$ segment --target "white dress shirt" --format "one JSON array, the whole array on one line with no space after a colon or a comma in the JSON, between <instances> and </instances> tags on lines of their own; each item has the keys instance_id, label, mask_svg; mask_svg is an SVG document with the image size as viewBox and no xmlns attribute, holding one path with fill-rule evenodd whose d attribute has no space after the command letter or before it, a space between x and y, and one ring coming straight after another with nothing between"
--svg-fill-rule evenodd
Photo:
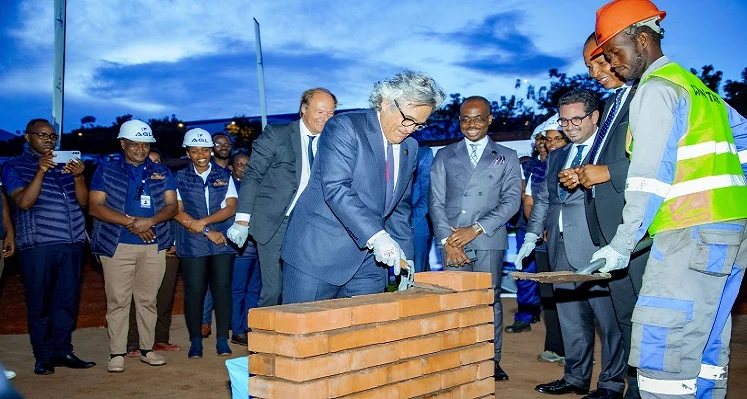
<instances>
[{"instance_id":1,"label":"white dress shirt","mask_svg":"<svg viewBox=\"0 0 747 399\"><path fill-rule=\"evenodd\" d=\"M401 144L394 144L393 142L392 147L393 147L394 165L393 178L394 176L393 196L396 191L398 179L398 175L400 162L400 152ZM386 162L387 146L389 142L381 128L380 112L377 111L377 117L380 123L380 129L382 136L384 147L384 152L385 164ZM372 244L375 239L384 234L385 234L385 230L381 230L372 236L367 242L367 246L372 249Z\"/></svg>"},{"instance_id":2,"label":"white dress shirt","mask_svg":"<svg viewBox=\"0 0 747 399\"><path fill-rule=\"evenodd\" d=\"M476 142L471 141L466 138L464 139L466 146L467 156L471 158L472 145L476 144L477 146L476 150L478 162L481 158L486 148L488 143L489 138L487 135L480 140Z\"/></svg>"},{"instance_id":3,"label":"white dress shirt","mask_svg":"<svg viewBox=\"0 0 747 399\"><path fill-rule=\"evenodd\" d=\"M228 183L228 189L224 198L221 204L221 209L226 208L226 198L238 198L237 191L233 179L229 176ZM210 163L207 170L202 173L198 173L193 164L192 167L196 174L201 177L204 183L206 182L209 175L212 169L212 163ZM205 199L207 207L208 215L210 211L209 206L210 203L209 198L209 193L208 186L205 186L204 191ZM176 191L178 201L182 200L178 187Z\"/></svg>"}]
</instances>

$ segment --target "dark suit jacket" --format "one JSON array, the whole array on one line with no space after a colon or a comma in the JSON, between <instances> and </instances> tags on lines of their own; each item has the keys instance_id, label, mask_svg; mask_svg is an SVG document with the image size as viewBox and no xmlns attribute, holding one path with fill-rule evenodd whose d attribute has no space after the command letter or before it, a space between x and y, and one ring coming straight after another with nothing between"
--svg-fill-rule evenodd
<instances>
[{"instance_id":1,"label":"dark suit jacket","mask_svg":"<svg viewBox=\"0 0 747 399\"><path fill-rule=\"evenodd\" d=\"M374 256L366 246L368 240L379 231L386 230L399 244L411 260L414 252L412 230L410 226L412 180L417 158L418 145L414 139L408 138L401 143L398 176L391 205L386 207L385 156L384 140L376 111L372 110L363 110L336 115L328 121L320 137L309 183L296 204L286 232L281 254L286 266L299 268L303 272L334 285L342 285L349 281L368 257Z\"/></svg>"},{"instance_id":2,"label":"dark suit jacket","mask_svg":"<svg viewBox=\"0 0 747 399\"><path fill-rule=\"evenodd\" d=\"M237 208L237 213L247 213L251 215L249 226L249 232L259 244L266 244L274 235L280 226L300 184L302 169L302 162L300 130L300 120L287 124L268 124L258 139L253 142L251 154L240 190Z\"/></svg>"},{"instance_id":3,"label":"dark suit jacket","mask_svg":"<svg viewBox=\"0 0 747 399\"><path fill-rule=\"evenodd\" d=\"M436 238L439 243L453 233L450 227L466 227L478 222L485 229L484 233L477 236L469 245L476 250L504 250L508 248L506 222L515 214L520 204L521 192L521 176L519 159L515 151L500 145L489 139L488 143L476 167L472 166L464 139L440 149L434 159L431 174L430 214Z\"/></svg>"},{"instance_id":4,"label":"dark suit jacket","mask_svg":"<svg viewBox=\"0 0 747 399\"><path fill-rule=\"evenodd\" d=\"M616 233L618 225L622 223L622 211L625 204L625 188L627 175L630 162L626 149L626 141L628 126L628 109L634 93L630 92L627 97L611 126L606 140L599 154L596 164L608 166L611 180L595 186L595 196L590 203L586 202L586 212L590 234L593 241L596 245L608 244ZM614 95L606 103L603 117L600 121L600 125L604 123L614 100ZM602 212L597 212L597 203L601 204Z\"/></svg>"},{"instance_id":5,"label":"dark suit jacket","mask_svg":"<svg viewBox=\"0 0 747 399\"><path fill-rule=\"evenodd\" d=\"M426 218L428 214L428 204L431 167L433 160L433 153L430 147L423 146L418 149L418 161L413 182L412 193L412 211L411 226L414 228L424 222L426 222Z\"/></svg>"},{"instance_id":6,"label":"dark suit jacket","mask_svg":"<svg viewBox=\"0 0 747 399\"><path fill-rule=\"evenodd\" d=\"M560 200L558 174L563 168L574 146L569 144L550 153L547 158L547 173L537 193L533 193L534 202L527 225L527 232L531 232L541 237L546 227L548 234L547 245L551 269L554 269L559 250L560 230L558 222L561 209L563 213L563 230L565 254L571 266L576 269L586 266L590 261L592 254L600 248L592 243L585 215L585 191L579 188L570 191L564 201Z\"/></svg>"}]
</instances>

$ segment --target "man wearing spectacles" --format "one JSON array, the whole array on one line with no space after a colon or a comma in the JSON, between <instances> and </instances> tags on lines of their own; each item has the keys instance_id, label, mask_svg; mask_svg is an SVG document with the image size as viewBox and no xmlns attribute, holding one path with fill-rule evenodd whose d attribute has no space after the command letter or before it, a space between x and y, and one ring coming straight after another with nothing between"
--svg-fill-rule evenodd
<instances>
[{"instance_id":1,"label":"man wearing spectacles","mask_svg":"<svg viewBox=\"0 0 747 399\"><path fill-rule=\"evenodd\" d=\"M521 175L519 159L515 151L495 143L488 135L488 129L493 120L488 99L478 96L465 98L460 108L460 128L465 139L449 145L438 151L434 159L431 174L430 197L430 211L436 238L445 251L444 261L446 270L485 272L491 273L495 299L493 304L495 336L494 340L495 380L508 380L508 375L500 368L503 326L502 307L500 297L500 285L504 254L508 247L506 223L516 212L520 205L521 189ZM464 251L467 246L475 250L476 260L471 260Z\"/></svg>"},{"instance_id":2,"label":"man wearing spectacles","mask_svg":"<svg viewBox=\"0 0 747 399\"><path fill-rule=\"evenodd\" d=\"M408 136L424 125L431 112L443 102L445 95L432 78L422 73L404 71L389 79L376 83L369 99L371 109L340 114L329 120L320 139L318 150L308 187L300 197L288 226L282 251L284 303L296 303L384 292L387 282L387 267L394 267L395 274L399 274L400 261L406 261L413 272L413 233L410 226L412 181L418 153L418 143Z\"/></svg>"},{"instance_id":3,"label":"man wearing spectacles","mask_svg":"<svg viewBox=\"0 0 747 399\"><path fill-rule=\"evenodd\" d=\"M559 124L572 143L550 153L547 159L547 176L534 195L535 202L528 221L526 237L517 257L517 263L531 253L539 236L547 229L547 246L552 271L574 271L587 265L598 248L592 241L586 221L585 206L585 193L582 189L568 190L559 184L559 174L561 170L577 167L587 159L597 134L597 125L599 120L598 101L593 93L586 90L573 90L559 99ZM564 376L559 380L535 386L538 392L550 394L588 394L592 377L593 347L596 317L602 334L602 363L596 393L589 394L588 399L621 398L625 385L624 377L625 365L621 333L606 283L602 284L578 283L554 284L554 292L565 352Z\"/></svg>"},{"instance_id":4,"label":"man wearing spectacles","mask_svg":"<svg viewBox=\"0 0 747 399\"><path fill-rule=\"evenodd\" d=\"M311 179L320 138L327 122L335 113L337 98L327 89L319 87L306 90L301 97L299 107L299 120L286 124L268 124L252 146L252 150L240 188L234 225L227 231L227 238L240 247L244 245L249 234L256 240L262 285L258 307L277 305L281 303L283 291L283 272L280 254L290 215L294 210L302 193L306 190Z\"/></svg>"},{"instance_id":5,"label":"man wearing spectacles","mask_svg":"<svg viewBox=\"0 0 747 399\"><path fill-rule=\"evenodd\" d=\"M73 160L64 165L55 163L53 152L58 136L50 122L43 119L33 119L27 124L24 137L29 146L24 153L7 161L2 170L3 185L11 200L13 217L16 228L16 243L24 278L30 339L36 361L34 372L40 375L53 374L55 366L74 368L88 368L96 364L82 360L74 354L71 339L77 316L83 249L86 238L84 216L82 210L88 203L88 190L83 176L84 164L80 159Z\"/></svg>"}]
</instances>

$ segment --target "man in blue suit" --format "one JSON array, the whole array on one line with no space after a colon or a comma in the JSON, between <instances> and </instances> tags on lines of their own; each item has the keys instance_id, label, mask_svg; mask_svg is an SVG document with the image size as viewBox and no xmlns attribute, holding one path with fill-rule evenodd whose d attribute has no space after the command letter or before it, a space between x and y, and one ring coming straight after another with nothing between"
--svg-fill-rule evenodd
<instances>
[{"instance_id":1,"label":"man in blue suit","mask_svg":"<svg viewBox=\"0 0 747 399\"><path fill-rule=\"evenodd\" d=\"M430 147L426 146L421 146L418 152L418 161L412 187L412 215L411 222L414 238L414 264L416 272L422 272L426 270L428 266L428 256L431 245L432 233L431 223L428 217L428 201L429 195L430 173L433 160L433 153Z\"/></svg>"},{"instance_id":2,"label":"man in blue suit","mask_svg":"<svg viewBox=\"0 0 747 399\"><path fill-rule=\"evenodd\" d=\"M422 73L404 71L389 79L376 83L370 98L371 109L337 115L328 121L320 137L316 156L308 186L300 197L289 222L280 254L284 262L283 279L283 303L295 303L383 292L387 281L387 271L382 265L394 267L397 274L401 260L413 259L413 234L410 226L412 181L418 150L416 140L407 137L414 131L423 128L431 112L443 102L445 95L432 78Z\"/></svg>"}]
</instances>

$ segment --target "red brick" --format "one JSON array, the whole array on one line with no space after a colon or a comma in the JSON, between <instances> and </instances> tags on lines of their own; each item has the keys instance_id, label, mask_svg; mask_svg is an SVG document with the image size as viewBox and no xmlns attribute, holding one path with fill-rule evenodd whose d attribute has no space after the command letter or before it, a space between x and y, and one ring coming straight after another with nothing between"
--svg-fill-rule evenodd
<instances>
[{"instance_id":1,"label":"red brick","mask_svg":"<svg viewBox=\"0 0 747 399\"><path fill-rule=\"evenodd\" d=\"M466 366L456 369L450 370L441 374L441 385L442 389L450 388L473 381L474 381L477 374L477 365L469 365L471 366Z\"/></svg>"},{"instance_id":2,"label":"red brick","mask_svg":"<svg viewBox=\"0 0 747 399\"><path fill-rule=\"evenodd\" d=\"M494 314L492 306L482 306L460 311L460 322L459 326L464 327L488 323L493 323L494 318Z\"/></svg>"},{"instance_id":3,"label":"red brick","mask_svg":"<svg viewBox=\"0 0 747 399\"><path fill-rule=\"evenodd\" d=\"M424 334L422 326L423 318L411 318L391 323L379 324L376 326L380 339L384 342L396 341L408 338L418 337Z\"/></svg>"},{"instance_id":4,"label":"red brick","mask_svg":"<svg viewBox=\"0 0 747 399\"><path fill-rule=\"evenodd\" d=\"M358 325L397 320L400 316L399 312L400 308L396 296L390 293L385 293L353 298L354 299L360 298L364 299L361 303L351 306L352 325Z\"/></svg>"},{"instance_id":5,"label":"red brick","mask_svg":"<svg viewBox=\"0 0 747 399\"><path fill-rule=\"evenodd\" d=\"M443 349L443 333L439 333L433 335L419 338L415 338L397 342L399 346L399 353L400 359L406 359L431 353L437 352Z\"/></svg>"},{"instance_id":6,"label":"red brick","mask_svg":"<svg viewBox=\"0 0 747 399\"><path fill-rule=\"evenodd\" d=\"M469 327L456 330L452 330L442 333L442 339L441 350L471 345L477 343L477 329L474 327Z\"/></svg>"},{"instance_id":7,"label":"red brick","mask_svg":"<svg viewBox=\"0 0 747 399\"><path fill-rule=\"evenodd\" d=\"M410 380L397 384L399 388L399 396L402 398L411 398L430 393L440 390L441 384L441 374L434 374Z\"/></svg>"},{"instance_id":8,"label":"red brick","mask_svg":"<svg viewBox=\"0 0 747 399\"><path fill-rule=\"evenodd\" d=\"M444 310L454 310L464 308L473 307L479 305L480 293L476 291L468 291L466 292L460 292L449 294L444 294L440 295L441 307Z\"/></svg>"},{"instance_id":9,"label":"red brick","mask_svg":"<svg viewBox=\"0 0 747 399\"><path fill-rule=\"evenodd\" d=\"M298 358L306 358L325 354L330 352L329 347L328 336L325 332L321 334L307 335L291 335L275 334L275 353L282 356Z\"/></svg>"},{"instance_id":10,"label":"red brick","mask_svg":"<svg viewBox=\"0 0 747 399\"><path fill-rule=\"evenodd\" d=\"M350 370L359 370L384 364L391 363L398 361L400 358L399 346L395 343L385 344L372 346L364 348L351 350L350 355Z\"/></svg>"},{"instance_id":11,"label":"red brick","mask_svg":"<svg viewBox=\"0 0 747 399\"><path fill-rule=\"evenodd\" d=\"M275 310L271 307L266 307L262 308L254 308L249 310L248 315L248 327L253 329L264 330L268 330L270 331L275 330Z\"/></svg>"},{"instance_id":12,"label":"red brick","mask_svg":"<svg viewBox=\"0 0 747 399\"><path fill-rule=\"evenodd\" d=\"M295 399L326 399L328 396L327 380L319 380L301 384L297 383L293 383L275 378L257 376L249 377L249 395L259 398L272 398Z\"/></svg>"},{"instance_id":13,"label":"red brick","mask_svg":"<svg viewBox=\"0 0 747 399\"><path fill-rule=\"evenodd\" d=\"M308 381L329 376L340 374L350 371L350 366L351 352L342 352L334 354L315 357L304 359L299 359L280 357L275 357L275 375L279 378L291 381L298 382Z\"/></svg>"},{"instance_id":14,"label":"red brick","mask_svg":"<svg viewBox=\"0 0 747 399\"><path fill-rule=\"evenodd\" d=\"M248 356L249 369L249 373L255 375L268 376L270 377L275 376L275 356L271 355L259 354L253 354Z\"/></svg>"},{"instance_id":15,"label":"red brick","mask_svg":"<svg viewBox=\"0 0 747 399\"><path fill-rule=\"evenodd\" d=\"M487 361L484 361L478 364L477 365L477 379L483 379L494 376L495 363L492 359Z\"/></svg>"},{"instance_id":16,"label":"red brick","mask_svg":"<svg viewBox=\"0 0 747 399\"><path fill-rule=\"evenodd\" d=\"M441 309L440 295L436 294L420 293L404 293L396 296L400 306L399 314L401 318L439 312Z\"/></svg>"},{"instance_id":17,"label":"red brick","mask_svg":"<svg viewBox=\"0 0 747 399\"><path fill-rule=\"evenodd\" d=\"M479 291L480 295L480 297L478 301L480 304L492 305L494 303L495 299L494 290L492 289L489 289L485 290Z\"/></svg>"},{"instance_id":18,"label":"red brick","mask_svg":"<svg viewBox=\"0 0 747 399\"><path fill-rule=\"evenodd\" d=\"M449 350L436 353L427 357L421 358L424 374L428 374L456 368L462 365L461 360L462 355L460 350Z\"/></svg>"},{"instance_id":19,"label":"red brick","mask_svg":"<svg viewBox=\"0 0 747 399\"><path fill-rule=\"evenodd\" d=\"M342 397L341 399L400 399L399 389L399 385L388 385L386 386ZM407 398L401 397L405 399Z\"/></svg>"},{"instance_id":20,"label":"red brick","mask_svg":"<svg viewBox=\"0 0 747 399\"><path fill-rule=\"evenodd\" d=\"M386 376L386 371L382 368L373 368L358 372L340 375L329 379L329 396L335 398L340 396L347 395L375 388L385 384Z\"/></svg>"},{"instance_id":21,"label":"red brick","mask_svg":"<svg viewBox=\"0 0 747 399\"><path fill-rule=\"evenodd\" d=\"M330 309L319 306L307 304L296 304L298 305L288 306L282 311L275 311L275 330L280 333L291 334L306 334L331 330L341 328L350 327L351 323L351 312L350 308L344 307Z\"/></svg>"},{"instance_id":22,"label":"red brick","mask_svg":"<svg viewBox=\"0 0 747 399\"><path fill-rule=\"evenodd\" d=\"M455 271L442 271L440 272L426 272L416 273L415 278L415 283L421 283L432 284L451 289L455 291L468 291L477 289L476 283L477 281L475 273Z\"/></svg>"},{"instance_id":23,"label":"red brick","mask_svg":"<svg viewBox=\"0 0 747 399\"><path fill-rule=\"evenodd\" d=\"M459 314L455 312L448 312L446 313L435 314L423 319L421 323L422 329L422 335L434 333L456 328L459 327Z\"/></svg>"},{"instance_id":24,"label":"red brick","mask_svg":"<svg viewBox=\"0 0 747 399\"><path fill-rule=\"evenodd\" d=\"M477 341L482 342L494 339L495 329L493 324L484 324L476 327L477 331Z\"/></svg>"},{"instance_id":25,"label":"red brick","mask_svg":"<svg viewBox=\"0 0 747 399\"><path fill-rule=\"evenodd\" d=\"M385 384L394 383L419 377L424 374L422 359L414 359L391 365L385 367L386 373Z\"/></svg>"},{"instance_id":26,"label":"red brick","mask_svg":"<svg viewBox=\"0 0 747 399\"><path fill-rule=\"evenodd\" d=\"M492 377L480 380L479 380L460 386L460 396L465 399L472 399L477 398L495 393L495 381Z\"/></svg>"},{"instance_id":27,"label":"red brick","mask_svg":"<svg viewBox=\"0 0 747 399\"><path fill-rule=\"evenodd\" d=\"M465 365L480 362L494 357L494 344L489 342L488 342L475 345L467 350L461 352L461 364Z\"/></svg>"},{"instance_id":28,"label":"red brick","mask_svg":"<svg viewBox=\"0 0 747 399\"><path fill-rule=\"evenodd\" d=\"M275 354L276 334L263 331L252 331L247 334L248 348L248 352L258 352L262 353Z\"/></svg>"},{"instance_id":29,"label":"red brick","mask_svg":"<svg viewBox=\"0 0 747 399\"><path fill-rule=\"evenodd\" d=\"M364 326L359 326L328 333L328 348L329 352L335 352L377 344L385 341L384 337L378 325L368 325Z\"/></svg>"}]
</instances>

